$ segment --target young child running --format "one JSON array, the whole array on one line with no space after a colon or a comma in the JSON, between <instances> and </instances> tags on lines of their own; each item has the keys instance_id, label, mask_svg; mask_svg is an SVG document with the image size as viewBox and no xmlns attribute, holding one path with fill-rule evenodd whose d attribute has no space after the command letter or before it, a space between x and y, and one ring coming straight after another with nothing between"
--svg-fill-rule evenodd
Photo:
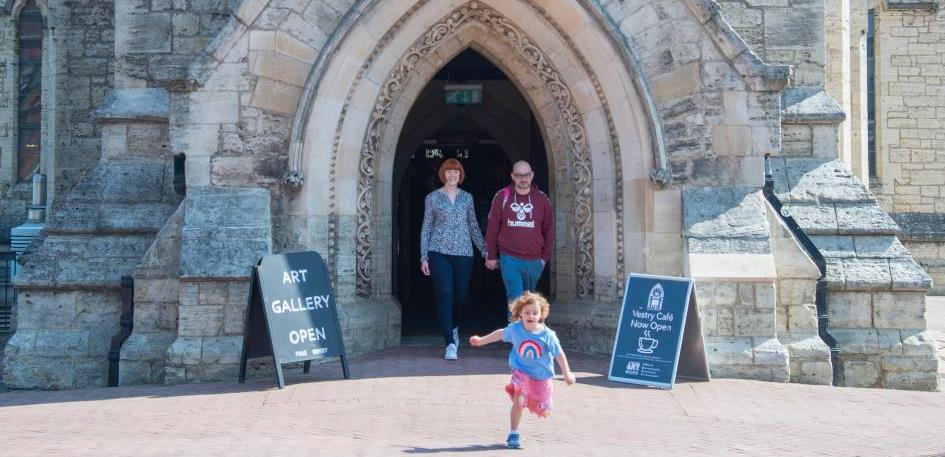
<instances>
[{"instance_id":1,"label":"young child running","mask_svg":"<svg viewBox=\"0 0 945 457\"><path fill-rule=\"evenodd\" d=\"M524 407L540 418L549 416L552 405L552 379L554 375L554 358L562 370L565 382L569 385L575 383L576 379L569 367L566 356L554 331L543 325L549 314L549 302L538 293L526 292L510 305L513 321L503 329L498 329L483 337L477 335L470 338L471 346L483 346L500 340L512 343L512 349L509 355L509 364L512 371L511 382L504 387L512 402L510 416L511 428L507 440L508 448L520 448L520 437L518 429Z\"/></svg>"}]
</instances>

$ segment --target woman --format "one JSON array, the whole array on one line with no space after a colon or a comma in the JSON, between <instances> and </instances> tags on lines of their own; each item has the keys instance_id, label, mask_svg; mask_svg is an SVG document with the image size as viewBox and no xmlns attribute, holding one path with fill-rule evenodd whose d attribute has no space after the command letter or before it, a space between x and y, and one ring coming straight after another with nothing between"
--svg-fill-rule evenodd
<instances>
[{"instance_id":1,"label":"woman","mask_svg":"<svg viewBox=\"0 0 945 457\"><path fill-rule=\"evenodd\" d=\"M426 276L432 275L439 325L446 344L445 359L454 360L458 359L459 329L453 318L466 307L473 261L472 243L476 246L482 255L486 256L484 239L478 225L472 195L458 187L465 179L465 170L458 160L450 158L442 163L437 174L443 186L427 195L420 241L421 271Z\"/></svg>"}]
</instances>

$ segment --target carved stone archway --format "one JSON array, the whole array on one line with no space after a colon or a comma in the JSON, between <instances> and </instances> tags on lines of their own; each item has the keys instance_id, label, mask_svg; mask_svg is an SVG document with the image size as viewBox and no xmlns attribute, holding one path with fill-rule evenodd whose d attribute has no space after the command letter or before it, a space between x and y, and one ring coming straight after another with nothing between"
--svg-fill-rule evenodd
<instances>
[{"instance_id":1,"label":"carved stone archway","mask_svg":"<svg viewBox=\"0 0 945 457\"><path fill-rule=\"evenodd\" d=\"M299 202L299 217L304 219L312 248L326 252L341 296L371 298L363 303L389 299L391 279L386 269L392 250L387 232L391 217L390 200L393 156L403 122L418 95L438 70L461 51L472 47L508 75L536 116L547 152L558 230L552 284L559 298L610 301L621 293L625 266L639 271L645 261L641 241L648 229L649 173L657 161L651 146L644 105L633 88L633 77L612 62L619 61L614 47L584 56L597 29L565 30L550 13L529 1L478 0L449 9L446 3L415 2L396 17L368 14L349 32L350 41L339 45L327 69L312 69L320 82L309 91L313 101L299 106L306 134L302 143L291 148L299 151L298 176L306 176ZM636 246L629 258L624 255L624 235ZM382 36L369 33L378 22L384 23ZM616 132L614 115L629 127ZM630 213L624 214L624 199L629 199ZM596 71L606 72L599 80ZM594 249L600 241L603 251Z\"/></svg>"},{"instance_id":2,"label":"carved stone archway","mask_svg":"<svg viewBox=\"0 0 945 457\"><path fill-rule=\"evenodd\" d=\"M521 30L496 11L473 2L458 9L431 27L396 64L385 82L381 85L382 91L371 114L360 157L357 210L357 291L360 296L370 296L372 292L372 251L374 235L372 225L372 207L375 203L376 162L380 155L386 128L392 128L391 109L402 95L407 79L411 78L415 69L433 52L469 24L478 24L489 34L499 37L525 61L540 78L545 90L553 97L555 107L563 122L553 122L565 128L569 142L567 161L574 187L573 209L577 257L575 264L578 296L593 294L593 263L591 166L588 145L582 116L574 104L570 90L562 80L561 74L548 59L545 52ZM559 156L561 152L552 147L552 156Z\"/></svg>"}]
</instances>

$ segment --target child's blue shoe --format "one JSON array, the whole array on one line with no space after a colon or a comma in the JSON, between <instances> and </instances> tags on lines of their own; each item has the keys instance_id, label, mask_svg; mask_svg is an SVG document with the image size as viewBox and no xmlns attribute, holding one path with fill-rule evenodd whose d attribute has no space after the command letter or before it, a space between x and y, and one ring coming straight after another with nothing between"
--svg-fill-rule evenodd
<instances>
[{"instance_id":1,"label":"child's blue shoe","mask_svg":"<svg viewBox=\"0 0 945 457\"><path fill-rule=\"evenodd\" d=\"M509 448L516 449L520 448L520 436L518 432L513 432L508 435L507 441L507 445Z\"/></svg>"}]
</instances>

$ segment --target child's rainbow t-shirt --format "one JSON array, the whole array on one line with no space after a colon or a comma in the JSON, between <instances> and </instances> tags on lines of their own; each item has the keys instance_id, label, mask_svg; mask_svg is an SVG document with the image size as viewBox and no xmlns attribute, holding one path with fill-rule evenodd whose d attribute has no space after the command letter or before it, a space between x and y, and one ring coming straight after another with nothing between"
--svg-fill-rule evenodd
<instances>
[{"instance_id":1,"label":"child's rainbow t-shirt","mask_svg":"<svg viewBox=\"0 0 945 457\"><path fill-rule=\"evenodd\" d=\"M509 324L504 330L503 341L512 343L512 348L509 357L509 364L510 368L519 370L536 380L543 380L552 378L555 374L554 367L554 358L562 352L560 343L555 333L546 326L534 333L525 329L521 321L516 321Z\"/></svg>"}]
</instances>

